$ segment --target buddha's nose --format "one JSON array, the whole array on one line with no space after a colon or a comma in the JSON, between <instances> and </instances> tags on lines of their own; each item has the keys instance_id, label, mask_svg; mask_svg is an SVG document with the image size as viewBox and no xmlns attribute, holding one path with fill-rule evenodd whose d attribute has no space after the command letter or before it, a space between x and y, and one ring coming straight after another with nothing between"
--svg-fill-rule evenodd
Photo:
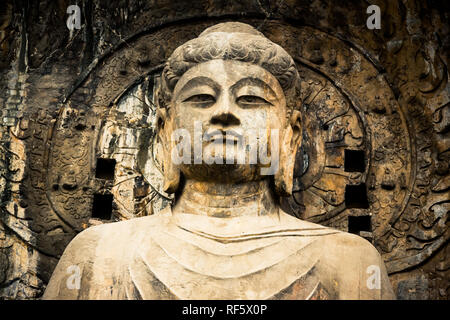
<instances>
[{"instance_id":1,"label":"buddha's nose","mask_svg":"<svg viewBox=\"0 0 450 320\"><path fill-rule=\"evenodd\" d=\"M229 112L225 112L218 114L211 117L210 122L211 124L216 125L220 125L224 127L228 127L238 125L241 123L239 119L233 114Z\"/></svg>"},{"instance_id":2,"label":"buddha's nose","mask_svg":"<svg viewBox=\"0 0 450 320\"><path fill-rule=\"evenodd\" d=\"M211 117L210 122L213 125L220 125L225 128L226 127L234 126L242 124L240 120L236 114L236 106L233 102L231 96L227 94L223 94L217 102L215 111Z\"/></svg>"}]
</instances>

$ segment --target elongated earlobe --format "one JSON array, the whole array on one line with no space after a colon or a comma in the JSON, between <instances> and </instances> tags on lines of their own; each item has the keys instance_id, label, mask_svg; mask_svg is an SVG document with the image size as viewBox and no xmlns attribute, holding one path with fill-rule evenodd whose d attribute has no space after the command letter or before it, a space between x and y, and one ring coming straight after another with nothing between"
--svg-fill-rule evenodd
<instances>
[{"instance_id":1,"label":"elongated earlobe","mask_svg":"<svg viewBox=\"0 0 450 320\"><path fill-rule=\"evenodd\" d=\"M164 192L171 194L171 193L175 193L178 189L180 181L180 171L177 167L173 165L172 160L171 162L169 158L169 161L166 160L166 164L164 167L164 189L163 187Z\"/></svg>"},{"instance_id":2,"label":"elongated earlobe","mask_svg":"<svg viewBox=\"0 0 450 320\"><path fill-rule=\"evenodd\" d=\"M288 196L292 194L293 180L293 174L295 162L295 158L296 152L292 150L291 146L292 136L292 130L289 125L286 131L285 129L285 134L281 140L280 153L279 167L274 176L274 182L276 191L278 195L283 196Z\"/></svg>"},{"instance_id":3,"label":"elongated earlobe","mask_svg":"<svg viewBox=\"0 0 450 320\"><path fill-rule=\"evenodd\" d=\"M301 123L301 112L294 110L290 118L290 122L281 141L279 170L275 173L274 182L277 194L281 196L289 196L292 194L294 170L297 151L301 143L302 136Z\"/></svg>"},{"instance_id":4,"label":"elongated earlobe","mask_svg":"<svg viewBox=\"0 0 450 320\"><path fill-rule=\"evenodd\" d=\"M165 109L160 109L157 115L157 125L159 138L163 151L163 166L164 186L163 188L164 192L171 194L176 192L179 186L181 173L179 168L173 162L171 157L172 153L172 149L174 148L174 143L171 138L171 134L173 131L173 126L171 121L167 117L167 113Z\"/></svg>"}]
</instances>

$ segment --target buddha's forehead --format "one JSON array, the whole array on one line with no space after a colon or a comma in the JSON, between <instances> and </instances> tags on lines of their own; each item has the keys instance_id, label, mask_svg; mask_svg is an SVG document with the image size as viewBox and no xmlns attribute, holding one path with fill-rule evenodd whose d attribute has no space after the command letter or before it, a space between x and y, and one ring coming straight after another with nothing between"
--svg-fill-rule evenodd
<instances>
[{"instance_id":1,"label":"buddha's forehead","mask_svg":"<svg viewBox=\"0 0 450 320\"><path fill-rule=\"evenodd\" d=\"M260 66L255 64L233 60L227 60L217 59L201 63L198 64L188 70L181 76L174 89L174 96L188 84L192 84L191 80L196 79L195 83L214 83L222 89L227 89L244 79L248 79L247 83L252 83L252 79L259 79L272 89L279 98L285 97L283 91L277 79L269 72ZM259 85L261 81L253 81L254 85ZM201 81L203 77L205 81Z\"/></svg>"}]
</instances>

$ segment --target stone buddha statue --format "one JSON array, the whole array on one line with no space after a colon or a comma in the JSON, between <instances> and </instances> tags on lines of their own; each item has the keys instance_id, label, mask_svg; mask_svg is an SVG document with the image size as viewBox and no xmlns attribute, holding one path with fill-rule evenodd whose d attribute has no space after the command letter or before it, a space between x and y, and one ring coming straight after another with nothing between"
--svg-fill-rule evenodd
<instances>
[{"instance_id":1,"label":"stone buddha statue","mask_svg":"<svg viewBox=\"0 0 450 320\"><path fill-rule=\"evenodd\" d=\"M292 193L295 156L302 139L301 114L297 109L299 76L294 61L286 51L249 25L238 23L222 23L206 29L198 38L189 41L177 48L165 64L157 97L159 138L163 146L164 191L175 194L174 203L159 214L91 227L77 235L67 247L56 268L45 292L43 299L395 299L382 259L376 249L361 237L298 219L283 212L280 206L280 197ZM69 286L73 268L78 268L79 286ZM264 151L265 157L254 157L255 151Z\"/></svg>"}]
</instances>

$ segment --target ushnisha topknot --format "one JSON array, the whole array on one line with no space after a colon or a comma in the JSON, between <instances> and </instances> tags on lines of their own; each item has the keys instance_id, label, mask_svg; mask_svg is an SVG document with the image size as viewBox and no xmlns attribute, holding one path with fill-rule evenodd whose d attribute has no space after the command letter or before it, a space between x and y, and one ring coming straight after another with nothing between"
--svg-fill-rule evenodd
<instances>
[{"instance_id":1,"label":"ushnisha topknot","mask_svg":"<svg viewBox=\"0 0 450 320\"><path fill-rule=\"evenodd\" d=\"M209 34L218 32L229 33L244 33L261 36L261 37L265 37L264 34L257 30L253 27L250 25L244 23L238 22L227 22L225 23L220 23L207 28L200 34L198 38L205 36Z\"/></svg>"},{"instance_id":2,"label":"ushnisha topknot","mask_svg":"<svg viewBox=\"0 0 450 320\"><path fill-rule=\"evenodd\" d=\"M176 49L166 63L161 78L161 89L158 94L157 101L159 107L168 108L172 93L180 77L189 69L197 64L217 59L234 60L256 64L267 70L277 79L285 94L288 109L295 108L298 93L299 77L294 60L282 47L272 42L261 33L250 25L238 22L228 22L212 26L204 30L198 37L188 41Z\"/></svg>"}]
</instances>

